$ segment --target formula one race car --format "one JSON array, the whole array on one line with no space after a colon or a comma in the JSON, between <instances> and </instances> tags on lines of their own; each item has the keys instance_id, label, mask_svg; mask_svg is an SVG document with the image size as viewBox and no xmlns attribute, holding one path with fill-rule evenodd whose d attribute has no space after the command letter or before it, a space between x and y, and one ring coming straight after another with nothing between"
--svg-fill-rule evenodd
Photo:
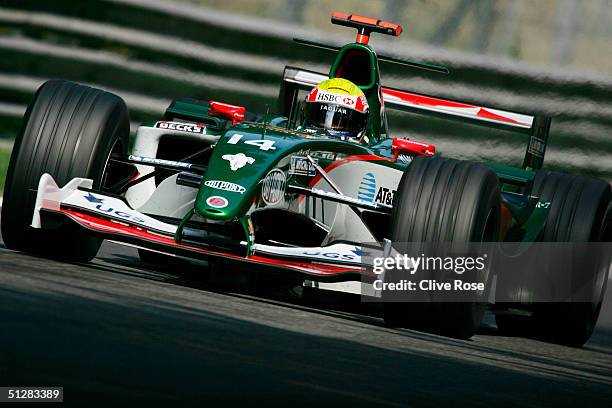
<instances>
[{"instance_id":1,"label":"formula one race car","mask_svg":"<svg viewBox=\"0 0 612 408\"><path fill-rule=\"evenodd\" d=\"M551 119L453 101L381 86L379 61L448 74L444 67L377 55L367 43L372 32L398 36L402 27L372 18L334 13L332 23L358 29L356 41L340 47L296 39L299 44L338 51L328 75L286 66L279 94L279 114L254 115L241 106L216 101L174 100L160 120L140 125L128 155L130 124L125 103L112 93L61 80L50 80L40 87L28 108L10 160L2 211L2 236L8 248L75 262L91 261L104 238L138 247L143 261L162 261L176 258L208 261L211 265L236 266L258 272L273 272L305 286L377 296L370 288L373 276L363 265L362 243L409 242L595 242L610 239L610 186L606 181L542 170ZM523 169L438 157L432 144L389 137L385 108L441 116L515 131L528 137ZM605 290L605 278L595 279L588 302L540 303L521 298L497 306L499 328L509 333L527 325L543 328L552 341L581 346L591 335ZM483 302L441 303L425 307L420 303L384 302L384 318L390 325L411 326L416 312L428 331L466 339L473 335L484 314ZM570 273L593 274L602 273L588 268Z\"/></svg>"}]
</instances>

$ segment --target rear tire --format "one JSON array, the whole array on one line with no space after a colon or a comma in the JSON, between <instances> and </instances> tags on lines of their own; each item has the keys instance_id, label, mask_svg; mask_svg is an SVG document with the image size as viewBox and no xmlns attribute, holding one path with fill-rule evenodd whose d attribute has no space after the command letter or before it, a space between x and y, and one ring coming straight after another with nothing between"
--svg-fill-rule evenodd
<instances>
[{"instance_id":1,"label":"rear tire","mask_svg":"<svg viewBox=\"0 0 612 408\"><path fill-rule=\"evenodd\" d=\"M93 178L93 189L103 188L103 177L111 153L123 154L127 152L129 137L129 118L125 102L116 95L97 89L61 80L50 80L39 88L26 111L21 130L16 139L7 173L2 210L2 236L7 248L77 262L90 261L96 254L102 241L85 233L64 227L52 230L33 229L31 224L39 179L45 173L49 173L60 187L75 177Z\"/></svg>"},{"instance_id":2,"label":"rear tire","mask_svg":"<svg viewBox=\"0 0 612 408\"><path fill-rule=\"evenodd\" d=\"M442 158L426 158L421 156L415 158L401 179L396 196L392 216L391 237L394 242L454 242L459 243L496 241L499 235L500 201L499 183L496 175L490 168L478 163ZM432 294L432 302L413 303L383 303L384 317L389 325L415 328L457 338L469 338L476 332L484 315L484 304L469 301L463 302L435 302L435 295Z\"/></svg>"},{"instance_id":3,"label":"rear tire","mask_svg":"<svg viewBox=\"0 0 612 408\"><path fill-rule=\"evenodd\" d=\"M612 195L610 186L607 182L597 179L543 170L536 172L533 184L532 195L539 196L541 201L547 201L551 203L546 223L539 239L540 242L608 242L612 240L612 205L610 201ZM531 317L505 315L496 317L497 325L502 333L512 335L522 334L526 332L552 342L577 347L581 346L590 338L598 318L606 288L607 276L592 278L598 272L598 268L585 266L580 268L568 268L572 282L589 281L593 283L591 290L592 298L590 302L538 303L526 306L532 311ZM518 290L529 294L529 288L525 287ZM596 265L600 262L596 261L592 265Z\"/></svg>"}]
</instances>

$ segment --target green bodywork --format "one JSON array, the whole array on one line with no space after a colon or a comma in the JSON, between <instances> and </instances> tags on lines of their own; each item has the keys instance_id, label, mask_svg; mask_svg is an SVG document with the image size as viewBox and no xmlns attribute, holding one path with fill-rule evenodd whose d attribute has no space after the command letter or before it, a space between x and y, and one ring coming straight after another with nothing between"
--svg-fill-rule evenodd
<instances>
[{"instance_id":1,"label":"green bodywork","mask_svg":"<svg viewBox=\"0 0 612 408\"><path fill-rule=\"evenodd\" d=\"M202 184L197 197L195 207L196 213L207 218L217 220L229 220L243 215L251 206L255 197L259 194L261 180L285 158L299 152L308 151L337 153L349 155L382 155L392 158L390 147L385 146L381 143L377 146L370 147L354 143L328 138L316 138L283 128L249 122L236 125L226 132L217 144L208 165L208 169L205 175L204 181L211 180L230 181L244 187L246 191L242 193L234 192L220 191ZM227 157L241 153L254 160L253 163L247 164L236 170L231 169ZM206 198L219 194L228 200L228 205L221 209L213 207L206 203ZM264 141L270 144L270 148L266 150L261 149L259 144L251 144L250 142L260 143ZM387 163L399 168L403 168L407 165L400 163ZM229 142L238 136L236 144Z\"/></svg>"},{"instance_id":2,"label":"green bodywork","mask_svg":"<svg viewBox=\"0 0 612 408\"><path fill-rule=\"evenodd\" d=\"M366 132L371 144L377 143L381 138L386 137L387 130L386 127L386 120L383 109L381 109L381 88L380 75L377 56L370 46L357 43L349 43L340 49L335 60L330 69L329 78L336 78L338 70L347 53L354 52L359 52L369 56L371 72L370 71L371 79L368 84L359 86L367 98L370 111L370 115Z\"/></svg>"}]
</instances>

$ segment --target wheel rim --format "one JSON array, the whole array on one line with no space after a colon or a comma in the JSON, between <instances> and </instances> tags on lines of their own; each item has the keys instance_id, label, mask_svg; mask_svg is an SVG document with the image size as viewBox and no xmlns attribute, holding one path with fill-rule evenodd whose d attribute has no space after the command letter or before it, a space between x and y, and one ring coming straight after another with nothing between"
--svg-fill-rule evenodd
<instances>
[{"instance_id":1,"label":"wheel rim","mask_svg":"<svg viewBox=\"0 0 612 408\"><path fill-rule=\"evenodd\" d=\"M113 170L115 166L111 162L111 158L114 156L120 156L123 152L123 147L120 140L116 139L106 158L103 169L101 175L100 190L109 190L114 184L117 180L113 180Z\"/></svg>"},{"instance_id":2,"label":"wheel rim","mask_svg":"<svg viewBox=\"0 0 612 408\"><path fill-rule=\"evenodd\" d=\"M496 212L494 208L490 208L485 221L485 225L482 232L479 242L491 242L496 241L496 221L497 223L496 216Z\"/></svg>"}]
</instances>

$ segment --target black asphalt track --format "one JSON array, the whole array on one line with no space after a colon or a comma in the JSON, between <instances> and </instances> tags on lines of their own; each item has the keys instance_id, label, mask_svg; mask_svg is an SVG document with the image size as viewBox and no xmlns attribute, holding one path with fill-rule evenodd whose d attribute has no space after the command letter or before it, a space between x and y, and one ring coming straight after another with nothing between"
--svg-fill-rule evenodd
<instances>
[{"instance_id":1,"label":"black asphalt track","mask_svg":"<svg viewBox=\"0 0 612 408\"><path fill-rule=\"evenodd\" d=\"M489 317L471 341L460 341L412 331L385 328L375 311L358 305L340 308L261 290L254 293L233 289L222 291L206 283L204 268L160 267L140 263L135 249L107 242L91 264L66 264L11 251L0 244L0 386L63 386L67 406L226 406L231 405L256 406L447 406L561 406L609 407L612 402L612 306L608 297L598 328L590 342L580 350L524 338L501 337Z\"/></svg>"}]
</instances>

